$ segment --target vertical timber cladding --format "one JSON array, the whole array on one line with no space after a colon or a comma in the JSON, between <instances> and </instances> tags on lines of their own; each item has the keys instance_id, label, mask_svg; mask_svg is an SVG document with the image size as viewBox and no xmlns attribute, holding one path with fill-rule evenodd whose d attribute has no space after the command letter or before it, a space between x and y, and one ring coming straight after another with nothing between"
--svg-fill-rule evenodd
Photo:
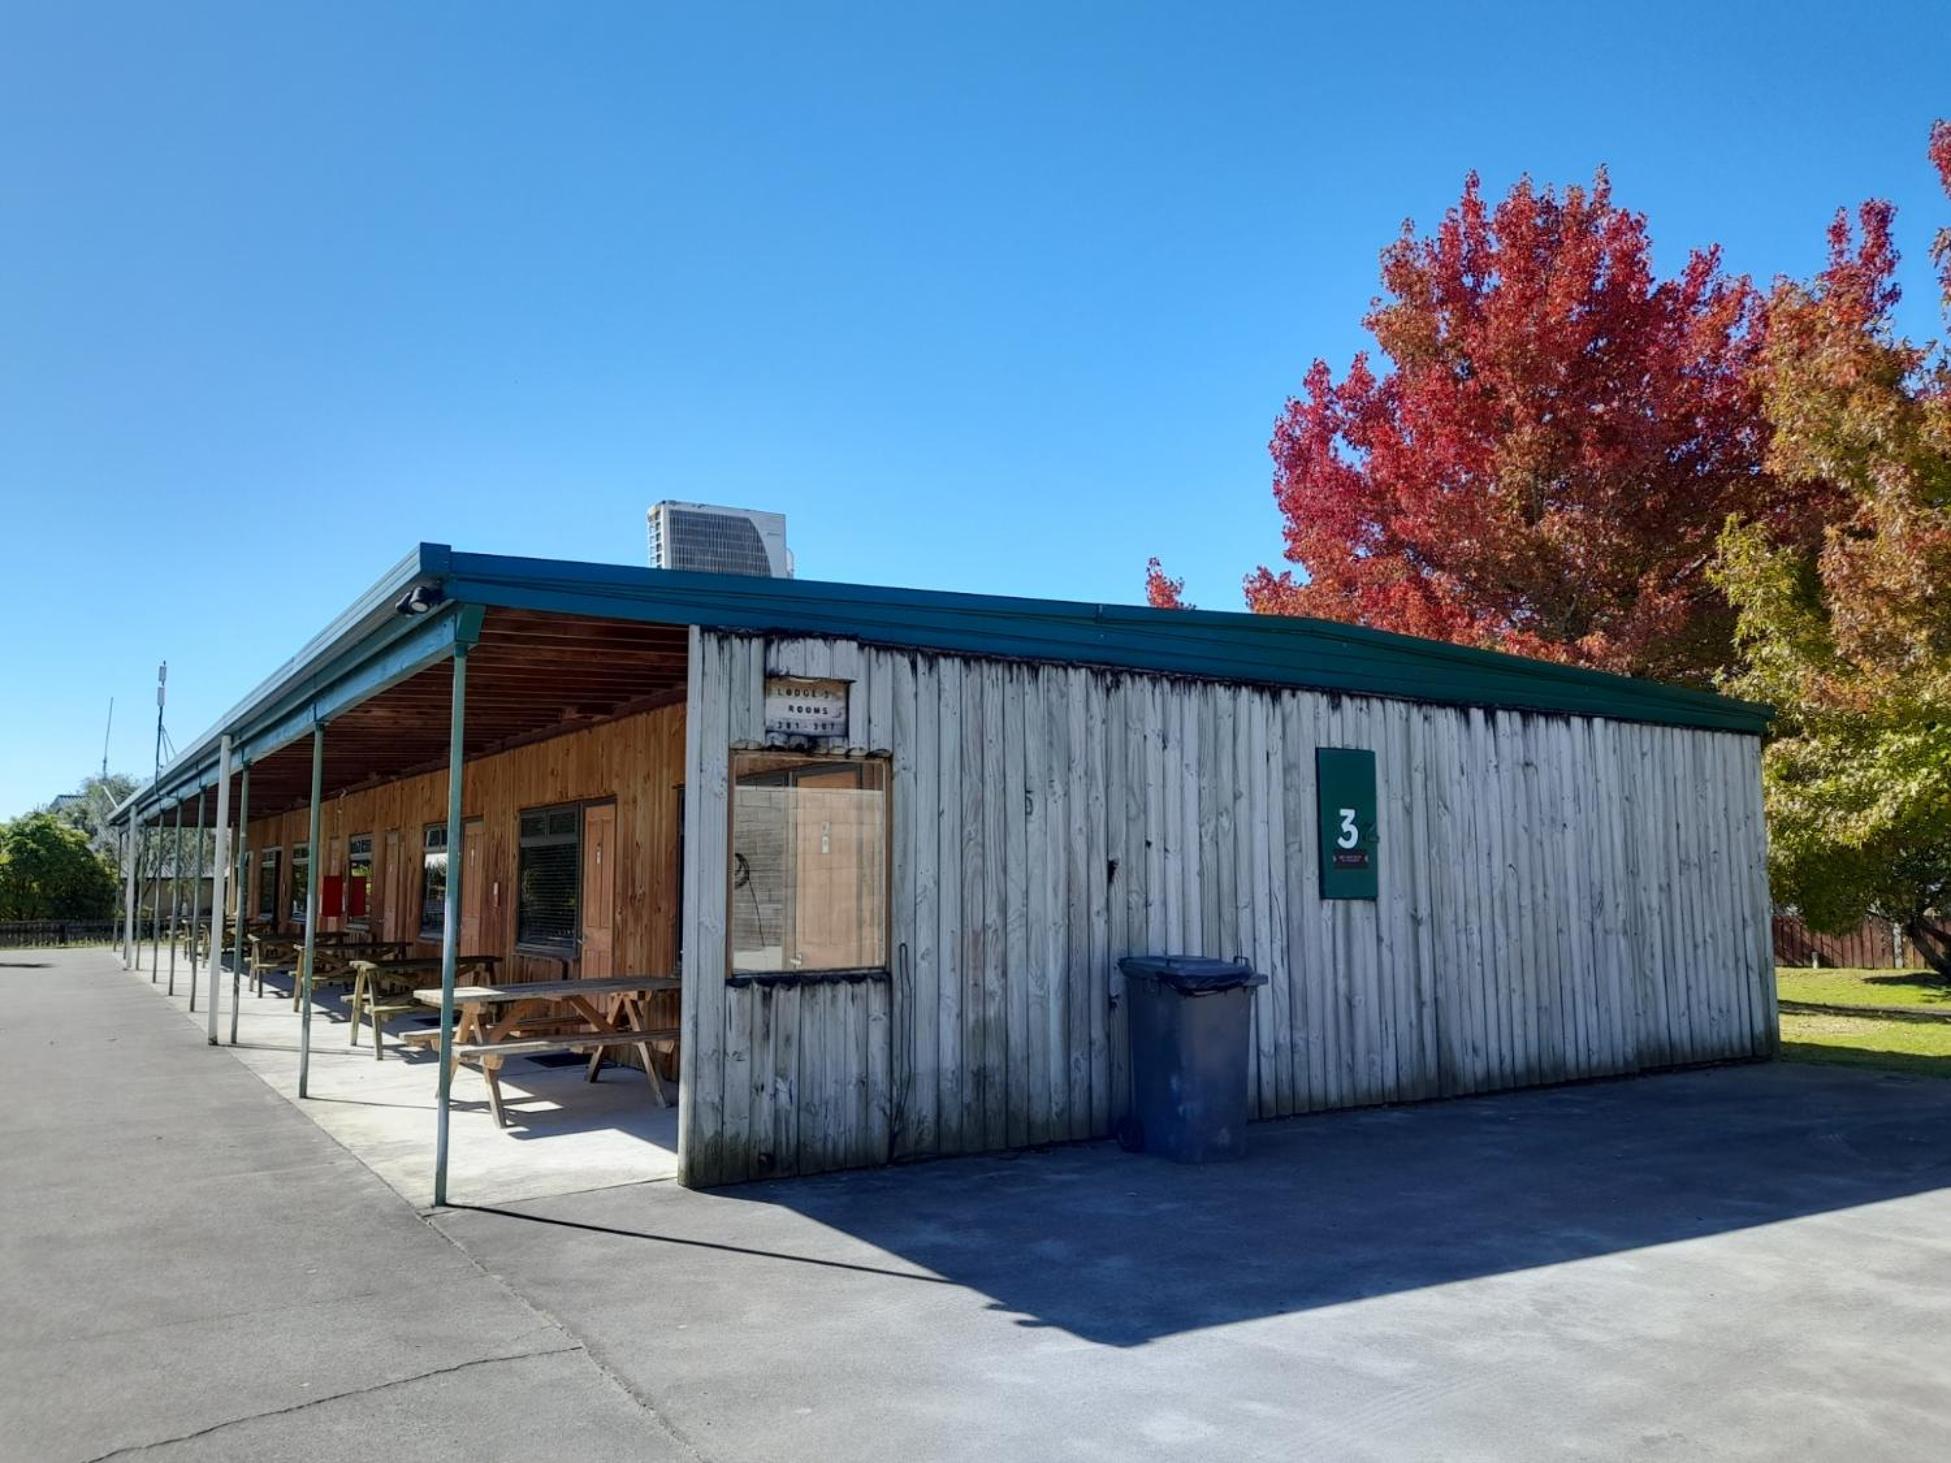
<instances>
[{"instance_id":1,"label":"vertical timber cladding","mask_svg":"<svg viewBox=\"0 0 1951 1463\"><path fill-rule=\"evenodd\" d=\"M1247 958L1271 979L1255 993L1251 1082L1256 1117L1479 1091L1771 1052L1776 1031L1756 738L1744 735L881 649L849 641L694 633L687 747L687 942L681 1169L697 1185L1109 1134L1129 1082L1119 956L1151 950ZM848 681L848 751L893 757L890 972L881 980L766 987L725 983L729 748L763 743L767 676ZM1320 750L1371 754L1373 895L1323 899Z\"/></svg>"}]
</instances>

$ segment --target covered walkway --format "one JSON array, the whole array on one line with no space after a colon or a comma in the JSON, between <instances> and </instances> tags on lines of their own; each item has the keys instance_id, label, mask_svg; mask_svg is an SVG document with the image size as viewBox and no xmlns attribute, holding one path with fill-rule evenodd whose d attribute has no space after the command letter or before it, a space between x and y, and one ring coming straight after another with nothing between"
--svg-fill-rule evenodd
<instances>
[{"instance_id":1,"label":"covered walkway","mask_svg":"<svg viewBox=\"0 0 1951 1463\"><path fill-rule=\"evenodd\" d=\"M642 1074L633 1068L608 1066L594 1086L585 1081L582 1057L562 1060L511 1059L502 1079L510 1126L498 1129L489 1110L485 1083L477 1070L464 1066L454 1077L450 1119L449 1200L458 1203L491 1203L556 1195L613 1185L675 1178L678 1109L649 1102ZM343 985L314 995L308 1094L301 1111L412 1204L423 1209L433 1204L437 1056L429 1045L401 1043L402 1030L435 1025L437 1011L410 1022L390 1021L383 1060L374 1060L369 1029L352 1046ZM234 1055L279 1095L296 1102L301 1017L292 1009L290 974L273 975L260 998L243 982ZM166 995L167 950L158 993L199 1029L204 1015L189 1010L188 981L179 977L176 996ZM225 1030L230 1026L230 976L222 976Z\"/></svg>"}]
</instances>

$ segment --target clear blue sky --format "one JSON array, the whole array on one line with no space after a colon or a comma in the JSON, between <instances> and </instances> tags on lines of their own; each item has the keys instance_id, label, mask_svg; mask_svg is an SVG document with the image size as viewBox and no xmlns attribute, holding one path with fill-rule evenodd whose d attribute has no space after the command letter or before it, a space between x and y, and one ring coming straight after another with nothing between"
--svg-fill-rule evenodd
<instances>
[{"instance_id":1,"label":"clear blue sky","mask_svg":"<svg viewBox=\"0 0 1951 1463\"><path fill-rule=\"evenodd\" d=\"M667 495L783 509L804 576L1135 601L1148 553L1162 553L1203 605L1238 606L1240 574L1279 553L1265 445L1274 415L1314 355L1345 363L1375 284L1377 252L1406 216L1433 221L1473 167L1499 192L1519 173L1566 182L1609 164L1619 199L1649 214L1663 266L1718 238L1732 267L1763 277L1813 268L1832 209L1872 193L1900 204L1912 331L1935 331L1926 243L1945 216L1922 153L1929 120L1951 111L1951 7L1929 2L1841 14L1828 4L1483 5L903 4L35 4L12 0L0 28L0 817L48 799L97 766L108 697L117 698L112 765L147 773L156 661L171 662L171 732L184 744L415 542L641 563L644 507Z\"/></svg>"}]
</instances>

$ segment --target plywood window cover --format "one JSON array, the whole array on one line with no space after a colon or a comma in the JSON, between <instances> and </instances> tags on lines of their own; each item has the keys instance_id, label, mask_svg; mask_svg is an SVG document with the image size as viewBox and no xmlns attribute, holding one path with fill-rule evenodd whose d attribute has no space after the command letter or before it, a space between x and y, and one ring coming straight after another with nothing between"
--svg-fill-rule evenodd
<instances>
[{"instance_id":1,"label":"plywood window cover","mask_svg":"<svg viewBox=\"0 0 1951 1463\"><path fill-rule=\"evenodd\" d=\"M893 771L891 757L824 755L803 751L732 749L730 787L727 802L727 884L731 901L725 929L727 984L736 986L808 984L888 980L887 953L891 944L893 867L892 825ZM879 940L879 963L815 965L793 968L740 968L737 940L737 817L741 779L823 769L873 771L877 785L862 788L879 796L878 845L879 889L868 900L879 908L872 933ZM794 903L782 883L782 920ZM782 929L781 960L785 958Z\"/></svg>"}]
</instances>

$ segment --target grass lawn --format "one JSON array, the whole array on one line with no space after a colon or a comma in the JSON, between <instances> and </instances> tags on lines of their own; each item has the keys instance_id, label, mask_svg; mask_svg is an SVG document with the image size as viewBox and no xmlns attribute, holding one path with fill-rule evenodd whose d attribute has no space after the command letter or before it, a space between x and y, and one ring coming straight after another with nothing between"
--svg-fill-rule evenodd
<instances>
[{"instance_id":1,"label":"grass lawn","mask_svg":"<svg viewBox=\"0 0 1951 1463\"><path fill-rule=\"evenodd\" d=\"M1927 970L1777 967L1778 991L1782 999L1819 1003L1858 1006L1942 1006L1951 1012L1951 986Z\"/></svg>"},{"instance_id":2,"label":"grass lawn","mask_svg":"<svg viewBox=\"0 0 1951 1463\"><path fill-rule=\"evenodd\" d=\"M1951 1022L1942 1023L1785 1012L1780 1017L1782 1059L1884 1069L1915 1074L1951 1078ZM1881 1006L1941 1007L1951 1016L1951 987L1927 970L1777 967L1778 991L1781 999L1870 1008Z\"/></svg>"},{"instance_id":3,"label":"grass lawn","mask_svg":"<svg viewBox=\"0 0 1951 1463\"><path fill-rule=\"evenodd\" d=\"M1780 1016L1782 1059L1884 1069L1928 1076L1951 1078L1951 1024L1787 1013Z\"/></svg>"}]
</instances>

